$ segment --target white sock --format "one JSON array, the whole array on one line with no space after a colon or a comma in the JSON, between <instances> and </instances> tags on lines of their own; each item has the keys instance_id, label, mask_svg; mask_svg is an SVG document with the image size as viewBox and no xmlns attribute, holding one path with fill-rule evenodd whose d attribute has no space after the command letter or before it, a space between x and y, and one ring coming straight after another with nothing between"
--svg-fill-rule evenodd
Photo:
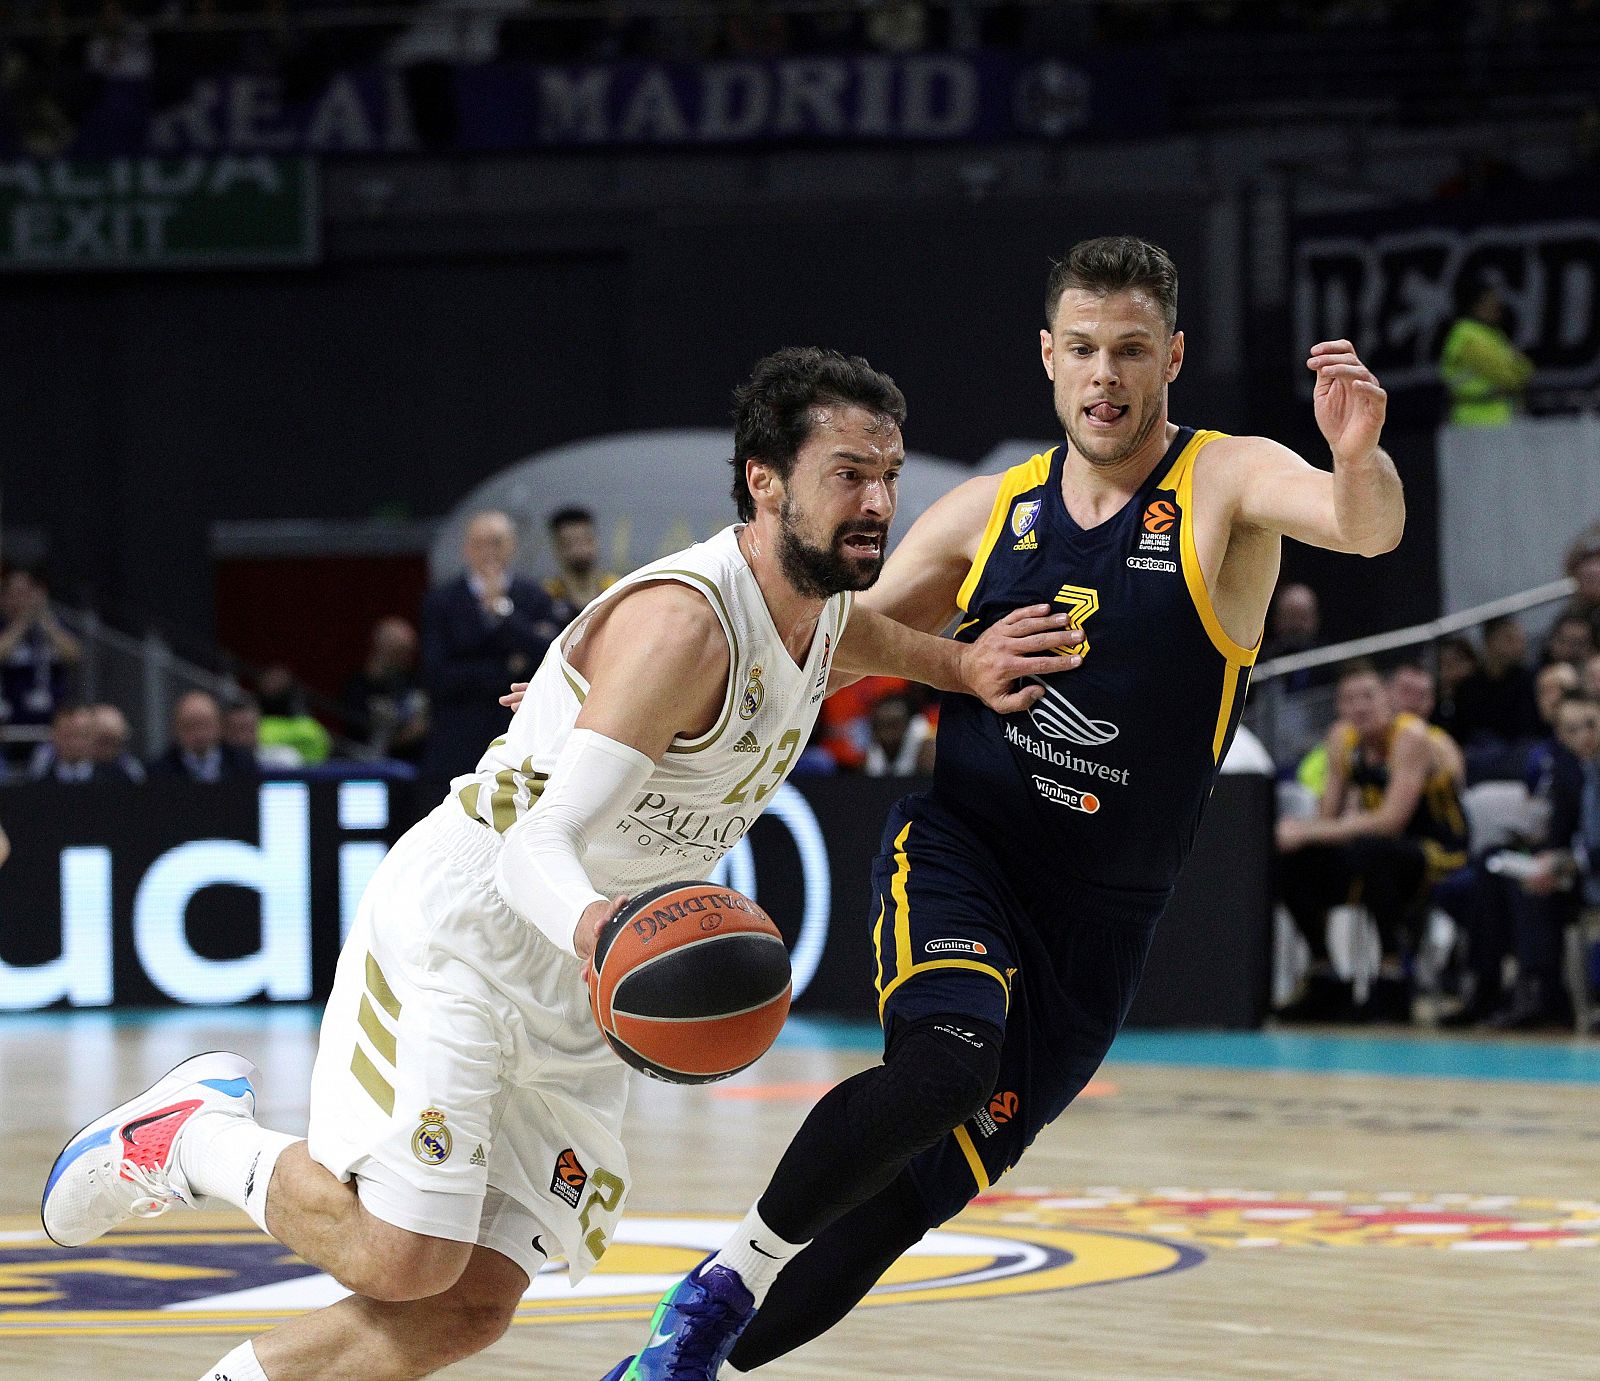
<instances>
[{"instance_id":1,"label":"white sock","mask_svg":"<svg viewBox=\"0 0 1600 1381\"><path fill-rule=\"evenodd\" d=\"M773 1232L761 1218L757 1208L753 1207L729 1241L719 1250L713 1263L734 1269L752 1292L758 1307L786 1262L806 1245L788 1242Z\"/></svg>"},{"instance_id":2,"label":"white sock","mask_svg":"<svg viewBox=\"0 0 1600 1381\"><path fill-rule=\"evenodd\" d=\"M256 1358L252 1342L247 1341L226 1355L198 1381L269 1381Z\"/></svg>"},{"instance_id":3,"label":"white sock","mask_svg":"<svg viewBox=\"0 0 1600 1381\"><path fill-rule=\"evenodd\" d=\"M265 1233L267 1191L278 1156L298 1138L264 1128L250 1118L223 1113L198 1113L182 1131L177 1148L178 1165L190 1187L197 1194L221 1199L245 1212Z\"/></svg>"}]
</instances>

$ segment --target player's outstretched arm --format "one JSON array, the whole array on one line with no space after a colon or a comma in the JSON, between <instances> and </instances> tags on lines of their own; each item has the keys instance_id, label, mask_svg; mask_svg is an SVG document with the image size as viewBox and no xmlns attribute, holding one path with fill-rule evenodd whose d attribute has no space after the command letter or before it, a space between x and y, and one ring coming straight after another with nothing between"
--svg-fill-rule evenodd
<instances>
[{"instance_id":1,"label":"player's outstretched arm","mask_svg":"<svg viewBox=\"0 0 1600 1381\"><path fill-rule=\"evenodd\" d=\"M830 682L830 691L862 675L897 675L941 689L973 693L998 712L1007 713L1027 707L1044 692L1037 684L1014 691L1014 683L1020 676L1071 669L1082 659L1049 655L1055 648L1081 640L1081 633L1064 632L1067 618L1042 605L1020 610L995 624L971 645L925 636L943 631L957 611L957 595L975 559L1002 477L980 475L944 495L919 517L889 558L878 581L858 598L836 659L836 680Z\"/></svg>"},{"instance_id":2,"label":"player's outstretched arm","mask_svg":"<svg viewBox=\"0 0 1600 1381\"><path fill-rule=\"evenodd\" d=\"M1081 656L1059 656L1056 652L1071 636L1067 628L1068 615L1043 604L1017 609L988 628L974 643L964 643L923 633L867 608L854 611L839 645L836 666L846 674L899 676L941 689L972 694L999 713L1011 713L1033 704L1045 691L1035 683L1018 689L1016 683L1023 677L1069 669L1081 664Z\"/></svg>"},{"instance_id":3,"label":"player's outstretched arm","mask_svg":"<svg viewBox=\"0 0 1600 1381\"><path fill-rule=\"evenodd\" d=\"M1264 438L1252 437L1217 443L1216 479L1232 492L1238 522L1327 549L1374 557L1396 547L1404 530L1405 512L1402 484L1393 462L1379 444L1386 413L1387 394L1347 340L1314 345L1306 364L1317 376L1314 393L1314 414L1333 457L1332 473L1314 467L1287 448Z\"/></svg>"},{"instance_id":4,"label":"player's outstretched arm","mask_svg":"<svg viewBox=\"0 0 1600 1381\"><path fill-rule=\"evenodd\" d=\"M496 886L509 907L567 952L588 959L600 928L624 899L607 899L593 887L582 862L590 838L629 806L676 735L701 735L713 725L726 692L730 660L726 636L705 598L683 586L663 583L619 596L568 653L568 662L590 683L582 708L538 802L506 834L496 871Z\"/></svg>"}]
</instances>

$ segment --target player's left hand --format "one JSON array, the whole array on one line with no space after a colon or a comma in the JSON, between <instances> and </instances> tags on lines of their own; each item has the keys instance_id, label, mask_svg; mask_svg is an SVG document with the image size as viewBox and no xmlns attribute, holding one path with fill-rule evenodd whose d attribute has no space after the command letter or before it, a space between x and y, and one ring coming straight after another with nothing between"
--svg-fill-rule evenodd
<instances>
[{"instance_id":1,"label":"player's left hand","mask_svg":"<svg viewBox=\"0 0 1600 1381\"><path fill-rule=\"evenodd\" d=\"M1335 464L1367 460L1376 450L1386 415L1387 395L1370 369L1363 364L1350 341L1341 339L1313 345L1306 365L1317 375L1314 391L1314 412L1319 428L1333 453Z\"/></svg>"},{"instance_id":2,"label":"player's left hand","mask_svg":"<svg viewBox=\"0 0 1600 1381\"><path fill-rule=\"evenodd\" d=\"M518 681L513 683L509 692L499 698L498 703L515 711L520 705L530 684L530 681Z\"/></svg>"},{"instance_id":3,"label":"player's left hand","mask_svg":"<svg viewBox=\"0 0 1600 1381\"><path fill-rule=\"evenodd\" d=\"M1028 708L1044 695L1044 688L1036 683L1018 686L1018 679L1077 668L1083 657L1074 653L1060 654L1060 649L1082 643L1085 635L1081 630L1068 628L1068 615L1043 604L1016 609L997 621L964 650L961 663L962 675L967 691L997 713L1008 714Z\"/></svg>"}]
</instances>

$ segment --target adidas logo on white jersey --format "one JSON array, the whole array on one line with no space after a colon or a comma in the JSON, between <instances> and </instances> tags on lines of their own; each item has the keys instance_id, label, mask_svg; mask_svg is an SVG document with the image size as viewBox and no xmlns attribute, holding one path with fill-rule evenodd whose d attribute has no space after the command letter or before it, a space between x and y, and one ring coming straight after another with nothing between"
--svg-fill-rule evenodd
<instances>
[{"instance_id":1,"label":"adidas logo on white jersey","mask_svg":"<svg viewBox=\"0 0 1600 1381\"><path fill-rule=\"evenodd\" d=\"M738 753L753 753L759 751L759 744L753 731L748 731L734 744L732 751Z\"/></svg>"},{"instance_id":2,"label":"adidas logo on white jersey","mask_svg":"<svg viewBox=\"0 0 1600 1381\"><path fill-rule=\"evenodd\" d=\"M468 1163L473 1166L482 1166L486 1165L486 1158L484 1149L480 1143L474 1151Z\"/></svg>"}]
</instances>

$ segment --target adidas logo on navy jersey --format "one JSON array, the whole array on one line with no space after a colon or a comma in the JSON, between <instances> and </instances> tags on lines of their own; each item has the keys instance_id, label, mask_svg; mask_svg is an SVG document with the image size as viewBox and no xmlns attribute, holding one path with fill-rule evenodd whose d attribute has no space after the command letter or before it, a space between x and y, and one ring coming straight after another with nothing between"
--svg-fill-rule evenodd
<instances>
[{"instance_id":1,"label":"adidas logo on navy jersey","mask_svg":"<svg viewBox=\"0 0 1600 1381\"><path fill-rule=\"evenodd\" d=\"M1014 544L1013 550L1019 552L1036 550L1038 545L1036 534L1031 528L1021 539Z\"/></svg>"},{"instance_id":2,"label":"adidas logo on navy jersey","mask_svg":"<svg viewBox=\"0 0 1600 1381\"><path fill-rule=\"evenodd\" d=\"M748 731L735 743L731 751L738 753L753 753L759 751L759 744L753 731Z\"/></svg>"}]
</instances>

